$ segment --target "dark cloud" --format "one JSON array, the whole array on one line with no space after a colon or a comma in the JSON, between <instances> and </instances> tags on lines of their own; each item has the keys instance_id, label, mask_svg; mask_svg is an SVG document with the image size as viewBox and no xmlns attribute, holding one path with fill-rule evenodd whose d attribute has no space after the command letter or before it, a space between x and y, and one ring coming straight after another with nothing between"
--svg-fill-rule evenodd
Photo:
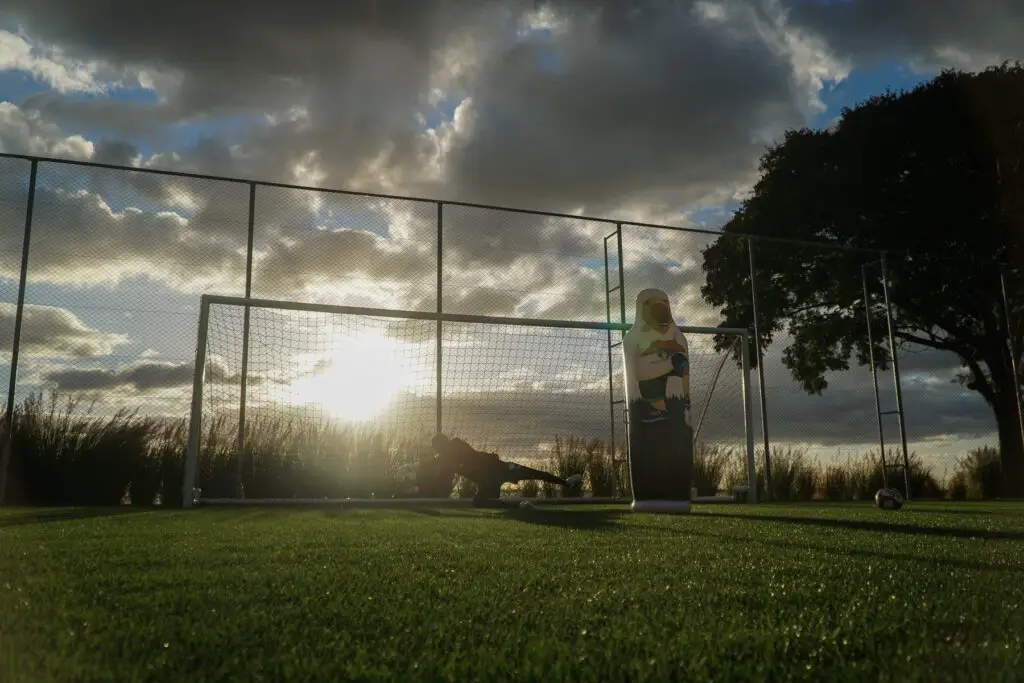
<instances>
[{"instance_id":1,"label":"dark cloud","mask_svg":"<svg viewBox=\"0 0 1024 683\"><path fill-rule=\"evenodd\" d=\"M57 307L25 304L20 341L20 353L28 355L85 358L108 355L119 345L128 341L124 336L91 328L83 323L72 311ZM0 349L8 353L13 345L16 311L16 305L11 303L0 303Z\"/></svg>"},{"instance_id":2,"label":"dark cloud","mask_svg":"<svg viewBox=\"0 0 1024 683\"><path fill-rule=\"evenodd\" d=\"M145 362L129 367L115 370L103 369L68 369L55 371L45 374L44 381L54 385L58 390L73 391L84 391L103 390L121 387L131 387L138 391L143 391L182 386L192 383L192 368L183 364L179 365L150 362Z\"/></svg>"},{"instance_id":3,"label":"dark cloud","mask_svg":"<svg viewBox=\"0 0 1024 683\"><path fill-rule=\"evenodd\" d=\"M725 28L709 22L693 9L667 9L645 12L619 22L597 22L577 14L557 40L528 42L489 58L467 111L467 134L452 146L449 181L465 196L534 206L595 205L608 212L621 199L671 187L693 201L750 172L762 145L751 133L779 121L794 123L800 118L791 93L790 64L763 41L729 34ZM546 51L554 66L544 67Z\"/></svg>"},{"instance_id":4,"label":"dark cloud","mask_svg":"<svg viewBox=\"0 0 1024 683\"><path fill-rule=\"evenodd\" d=\"M121 140L104 140L96 141L92 161L99 163L122 166L132 166L135 161L139 156L139 150L135 145Z\"/></svg>"},{"instance_id":5,"label":"dark cloud","mask_svg":"<svg viewBox=\"0 0 1024 683\"><path fill-rule=\"evenodd\" d=\"M74 392L100 391L123 388L131 388L138 392L148 392L164 389L191 386L193 382L194 363L176 363L145 360L116 368L67 368L46 372L43 377L43 382L59 390ZM210 358L206 364L206 381L224 385L239 385L241 380L240 374L229 371L223 362ZM251 376L248 384L259 385L265 381L264 377Z\"/></svg>"},{"instance_id":6,"label":"dark cloud","mask_svg":"<svg viewBox=\"0 0 1024 683\"><path fill-rule=\"evenodd\" d=\"M429 191L456 198L553 208L589 205L609 210L631 196L660 197L666 191L696 199L751 175L762 143L760 131L800 122L794 67L782 41L764 40L765 31L778 33L756 6L723 22L707 18L706 3L650 0L624 8L620 3L568 0L537 3L523 0L345 3L334 9L291 7L264 1L247 4L245 12L213 10L196 2L181 2L157 21L129 3L105 2L102 9L59 0L9 3L7 13L36 39L58 45L69 57L101 60L159 80L162 98L157 104L122 103L47 93L28 99L24 108L69 129L105 130L107 135L151 136L174 122L203 122L214 117L241 117L251 124L237 152L215 139L155 160L163 166L278 180L294 180L294 166L309 159L320 168L322 183L337 186L402 184L402 193ZM461 102L460 119L425 136L421 119L436 117L437 97L450 105ZM546 33L523 33L530 25L550 28ZM255 113L272 113L270 123Z\"/></svg>"},{"instance_id":7,"label":"dark cloud","mask_svg":"<svg viewBox=\"0 0 1024 683\"><path fill-rule=\"evenodd\" d=\"M887 59L917 59L921 61L971 67L980 66L971 58L981 58L985 62L1024 58L1024 4L1016 0L986 0L982 2L962 2L958 0L932 0L928 2L913 0L864 0L836 2L802 2L786 0L788 16L793 25L816 33L837 53L861 63Z\"/></svg>"}]
</instances>

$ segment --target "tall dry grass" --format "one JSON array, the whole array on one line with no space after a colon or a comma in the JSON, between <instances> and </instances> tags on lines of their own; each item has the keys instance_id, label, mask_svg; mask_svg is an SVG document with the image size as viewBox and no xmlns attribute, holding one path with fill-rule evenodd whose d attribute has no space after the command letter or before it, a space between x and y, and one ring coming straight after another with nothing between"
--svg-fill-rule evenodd
<instances>
[{"instance_id":1,"label":"tall dry grass","mask_svg":"<svg viewBox=\"0 0 1024 683\"><path fill-rule=\"evenodd\" d=\"M128 491L134 504L148 504L155 499L173 505L180 503L188 431L186 419L161 419L123 410L110 417L96 417L77 399L52 393L32 395L15 408L7 499L9 504L76 505L117 504ZM255 498L389 497L396 493L396 467L429 454L429 435L342 425L315 426L303 421L260 418L250 420L241 465L246 497ZM883 482L877 454L865 453L842 462L819 464L799 449L773 449L771 499L785 501L871 499ZM628 468L622 444L618 444L618 487L607 442L559 434L548 457L527 463L563 476L583 474L585 492L598 497L629 496ZM916 453L910 456L911 489L915 498L983 499L999 496L1000 471L998 450L982 447L959 460L952 476L943 482ZM236 448L237 425L228 419L214 419L204 426L198 476L204 497L234 497L239 455ZM695 450L694 483L700 495L714 494L748 482L741 450L701 442ZM507 487L529 498L575 495L538 481ZM457 477L452 495L468 497L476 492L472 483ZM756 453L758 488L763 498L766 491L762 450ZM903 490L902 474L897 470L889 483ZM895 462L895 452L886 457Z\"/></svg>"}]
</instances>

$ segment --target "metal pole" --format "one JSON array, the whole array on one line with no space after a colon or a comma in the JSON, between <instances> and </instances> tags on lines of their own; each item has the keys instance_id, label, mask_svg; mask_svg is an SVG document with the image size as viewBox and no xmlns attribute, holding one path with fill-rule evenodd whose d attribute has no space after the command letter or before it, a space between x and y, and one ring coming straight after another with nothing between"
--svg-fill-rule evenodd
<instances>
[{"instance_id":1,"label":"metal pole","mask_svg":"<svg viewBox=\"0 0 1024 683\"><path fill-rule=\"evenodd\" d=\"M202 410L203 388L206 354L210 300L207 295L202 295L201 302L197 338L197 345L194 366L193 387L188 440L185 462L182 496L182 507L187 508L192 507L197 474L202 423Z\"/></svg>"},{"instance_id":2,"label":"metal pole","mask_svg":"<svg viewBox=\"0 0 1024 683\"><path fill-rule=\"evenodd\" d=\"M910 500L911 494L909 482L909 471L908 450L904 414L898 356L895 343L889 287L886 255L882 252L881 261L882 282L885 301L889 346L895 387L895 393L897 405L897 414L900 430L906 499Z\"/></svg>"},{"instance_id":3,"label":"metal pole","mask_svg":"<svg viewBox=\"0 0 1024 683\"><path fill-rule=\"evenodd\" d=\"M435 412L436 416L435 433L442 433L442 371L443 355L442 346L443 280L443 202L437 202L437 242L436 265L436 310L437 314L436 325L436 348L435 369L436 373Z\"/></svg>"},{"instance_id":4,"label":"metal pole","mask_svg":"<svg viewBox=\"0 0 1024 683\"><path fill-rule=\"evenodd\" d=\"M610 423L610 431L609 454L612 471L614 493L617 497L619 490L619 480L618 465L615 448L616 441L615 412L614 373L612 355L612 331L610 327L606 333L608 346L607 353ZM608 238L606 236L603 241L605 286L606 290L606 322L611 323L611 303Z\"/></svg>"},{"instance_id":5,"label":"metal pole","mask_svg":"<svg viewBox=\"0 0 1024 683\"><path fill-rule=\"evenodd\" d=\"M745 331L741 336L741 350L743 405L744 420L746 435L746 458L748 473L749 501L756 504L758 500L756 469L756 464L754 452L753 417L750 380L750 363L749 332Z\"/></svg>"},{"instance_id":6,"label":"metal pole","mask_svg":"<svg viewBox=\"0 0 1024 683\"><path fill-rule=\"evenodd\" d=\"M1018 420L1021 433L1022 443L1024 443L1024 404L1022 397L1020 376L1018 372L1017 359L1017 350L1014 343L1014 332L1011 321L1011 312L1005 274L1000 268L1000 280L1003 306L1007 332L1008 349L1010 354L1010 364L1017 401Z\"/></svg>"},{"instance_id":7,"label":"metal pole","mask_svg":"<svg viewBox=\"0 0 1024 683\"><path fill-rule=\"evenodd\" d=\"M238 431L236 447L236 498L245 499L243 471L243 464L245 440L247 393L247 383L249 352L251 307L247 304L244 308L241 373L240 380L240 398ZM246 270L245 283L245 296L247 300L251 297L252 271L254 244L254 228L256 189L256 183L249 183L249 203Z\"/></svg>"},{"instance_id":8,"label":"metal pole","mask_svg":"<svg viewBox=\"0 0 1024 683\"><path fill-rule=\"evenodd\" d=\"M626 320L626 306L624 272L623 241L622 236L622 222L616 222L616 234L618 265L618 276L620 307L620 324L625 324ZM628 435L629 423L629 412L628 403L623 401L623 419L626 430L627 438L624 440L627 463L628 465L630 454L630 443ZM624 339L625 333L623 330L620 334L620 341ZM625 399L625 391L623 395Z\"/></svg>"},{"instance_id":9,"label":"metal pole","mask_svg":"<svg viewBox=\"0 0 1024 683\"><path fill-rule=\"evenodd\" d=\"M766 384L764 374L764 367L763 356L760 343L761 337L760 331L756 277L755 250L753 239L747 239L752 301L753 329L754 333L754 346L756 357L762 431L764 451L766 489L770 498L774 499L771 474L770 443L768 427L768 419L766 399Z\"/></svg>"},{"instance_id":10,"label":"metal pole","mask_svg":"<svg viewBox=\"0 0 1024 683\"><path fill-rule=\"evenodd\" d=\"M622 236L622 222L616 224L617 251L618 261L618 271L620 306L620 323L625 324L626 320L626 303L625 298L624 275L623 243Z\"/></svg>"},{"instance_id":11,"label":"metal pole","mask_svg":"<svg viewBox=\"0 0 1024 683\"><path fill-rule=\"evenodd\" d=\"M883 487L887 487L887 469L885 459L885 451L884 436L878 382L874 353L870 302L866 270L867 265L863 264L861 268L868 341L869 351L869 364L872 378L878 433L883 483Z\"/></svg>"},{"instance_id":12,"label":"metal pole","mask_svg":"<svg viewBox=\"0 0 1024 683\"><path fill-rule=\"evenodd\" d=\"M8 393L3 425L3 446L0 452L0 502L5 498L7 479L7 473L11 456L13 433L13 413L18 374L18 366L20 351L20 339L23 321L24 305L35 195L37 180L38 160L32 158L30 168L29 185L24 226L22 251L14 330L13 334Z\"/></svg>"}]
</instances>

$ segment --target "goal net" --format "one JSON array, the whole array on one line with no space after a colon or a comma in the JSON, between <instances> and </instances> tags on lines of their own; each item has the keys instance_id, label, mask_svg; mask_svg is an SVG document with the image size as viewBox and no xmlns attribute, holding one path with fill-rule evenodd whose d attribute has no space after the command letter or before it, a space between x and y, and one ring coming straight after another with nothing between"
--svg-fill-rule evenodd
<instances>
[{"instance_id":1,"label":"goal net","mask_svg":"<svg viewBox=\"0 0 1024 683\"><path fill-rule=\"evenodd\" d=\"M449 315L273 301L207 295L202 297L183 503L259 500L390 499L399 492L397 470L428 454L430 437L438 430L510 460L564 474L585 470L587 496L604 499L629 494L621 350L617 343L625 327L615 324ZM718 329L682 328L690 346L691 388L697 459L709 455L745 482L752 462L748 367L715 350L712 336ZM735 330L736 348L745 347L745 333ZM520 493L526 497L546 494L526 486Z\"/></svg>"}]
</instances>

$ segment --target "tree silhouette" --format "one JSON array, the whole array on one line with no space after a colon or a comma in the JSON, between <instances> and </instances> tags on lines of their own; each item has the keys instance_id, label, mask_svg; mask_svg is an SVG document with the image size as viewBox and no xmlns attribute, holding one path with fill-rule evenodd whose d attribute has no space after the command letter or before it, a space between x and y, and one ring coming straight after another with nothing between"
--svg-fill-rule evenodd
<instances>
[{"instance_id":1,"label":"tree silhouette","mask_svg":"<svg viewBox=\"0 0 1024 683\"><path fill-rule=\"evenodd\" d=\"M783 353L783 362L807 393L820 393L827 388L827 372L848 369L852 356L861 364L869 362L861 268L868 262L873 285L869 290L876 359L888 363L878 256L866 250L886 250L897 345L916 344L957 354L964 369L960 381L983 396L993 410L998 429L1005 495L1024 496L1024 455L1009 340L1013 337L1020 382L1024 347L1024 288L1020 268L1024 261L1024 67L1005 64L976 74L950 70L906 93L888 92L846 110L829 130L795 129L762 156L759 183L723 230L728 233L703 251L704 299L720 309L725 327L753 325L746 239L736 239L737 234L792 239L755 241L761 349L784 329L793 339ZM1011 309L1008 320L1003 308L1001 270L1005 278ZM828 247L809 247L796 241L820 242Z\"/></svg>"}]
</instances>

